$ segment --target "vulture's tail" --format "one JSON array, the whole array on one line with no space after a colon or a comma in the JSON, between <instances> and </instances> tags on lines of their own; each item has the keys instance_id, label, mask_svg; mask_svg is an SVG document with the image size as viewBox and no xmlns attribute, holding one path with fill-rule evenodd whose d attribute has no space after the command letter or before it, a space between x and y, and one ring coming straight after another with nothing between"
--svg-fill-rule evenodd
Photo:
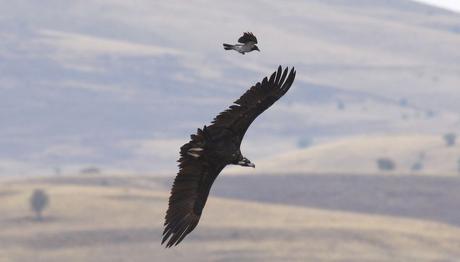
<instances>
[{"instance_id":1,"label":"vulture's tail","mask_svg":"<svg viewBox=\"0 0 460 262\"><path fill-rule=\"evenodd\" d=\"M229 44L225 44L225 42L223 45L225 50L232 50L234 46Z\"/></svg>"}]
</instances>

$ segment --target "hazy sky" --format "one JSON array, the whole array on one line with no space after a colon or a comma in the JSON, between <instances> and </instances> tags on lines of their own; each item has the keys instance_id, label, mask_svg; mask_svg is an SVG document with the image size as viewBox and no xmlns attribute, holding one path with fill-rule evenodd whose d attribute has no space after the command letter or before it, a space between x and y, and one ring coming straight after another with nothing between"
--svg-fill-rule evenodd
<instances>
[{"instance_id":1,"label":"hazy sky","mask_svg":"<svg viewBox=\"0 0 460 262\"><path fill-rule=\"evenodd\" d=\"M448 9L454 10L455 11L460 12L460 0L414 0L416 1L425 3L441 7Z\"/></svg>"}]
</instances>

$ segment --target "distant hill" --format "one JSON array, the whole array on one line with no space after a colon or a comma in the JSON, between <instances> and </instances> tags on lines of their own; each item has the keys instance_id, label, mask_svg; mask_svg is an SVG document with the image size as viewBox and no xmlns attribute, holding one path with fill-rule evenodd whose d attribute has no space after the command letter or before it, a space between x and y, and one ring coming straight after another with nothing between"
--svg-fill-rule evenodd
<instances>
[{"instance_id":1,"label":"distant hill","mask_svg":"<svg viewBox=\"0 0 460 262\"><path fill-rule=\"evenodd\" d=\"M407 0L321 0L284 2L275 0L263 1L219 1L205 4L188 1L73 1L64 5L51 0L39 2L13 1L0 10L0 108L0 175L50 174L57 170L65 175L90 165L105 170L145 173L175 170L178 148L197 128L209 123L216 114L227 107L250 86L275 70L278 65L295 66L298 73L293 87L285 97L253 124L247 135L248 142L264 146L271 140L275 149L270 156L294 150L299 140L327 141L361 135L400 134L438 134L460 130L460 93L458 87L460 80L460 15ZM222 42L234 42L243 31L253 31L259 38L261 53L244 55L223 51ZM248 152L255 158L266 157L268 150L251 146Z\"/></svg>"},{"instance_id":2,"label":"distant hill","mask_svg":"<svg viewBox=\"0 0 460 262\"><path fill-rule=\"evenodd\" d=\"M336 174L407 174L451 175L460 175L460 146L456 145L449 147L441 136L418 135L408 136L364 136L342 139L332 142L313 146L303 149L295 150L257 161L255 171L237 167L228 168L228 173L285 174L319 174L323 173ZM395 165L391 170L379 167L378 162L380 158L382 162L388 160Z\"/></svg>"}]
</instances>

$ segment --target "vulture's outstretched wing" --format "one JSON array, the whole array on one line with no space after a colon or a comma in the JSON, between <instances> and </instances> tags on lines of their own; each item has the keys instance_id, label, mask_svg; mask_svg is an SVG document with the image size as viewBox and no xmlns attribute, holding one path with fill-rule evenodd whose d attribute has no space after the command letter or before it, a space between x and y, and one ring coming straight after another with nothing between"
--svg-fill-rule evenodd
<instances>
[{"instance_id":1,"label":"vulture's outstretched wing","mask_svg":"<svg viewBox=\"0 0 460 262\"><path fill-rule=\"evenodd\" d=\"M169 207L166 214L164 226L165 226L163 234L162 244L169 239L167 243L166 247L170 247L178 244L195 228L198 223L212 184L225 165L214 163L207 155L205 148L207 141L206 127L203 130L199 129L196 135L191 135L191 141L183 145L180 150L179 171L174 182L169 200Z\"/></svg>"},{"instance_id":2,"label":"vulture's outstretched wing","mask_svg":"<svg viewBox=\"0 0 460 262\"><path fill-rule=\"evenodd\" d=\"M225 128L233 132L238 137L240 145L247 130L253 121L263 112L267 109L287 92L295 79L296 72L293 67L288 76L288 67L283 72L281 66L279 66L278 70L271 75L268 80L266 76L260 84L260 82L253 86L232 105L226 110L219 114L212 122L212 124L207 128L211 130L214 128Z\"/></svg>"},{"instance_id":3,"label":"vulture's outstretched wing","mask_svg":"<svg viewBox=\"0 0 460 262\"><path fill-rule=\"evenodd\" d=\"M241 43L245 44L249 42L253 42L255 44L259 43L257 42L257 38L250 32L245 32L238 40L239 43Z\"/></svg>"},{"instance_id":4,"label":"vulture's outstretched wing","mask_svg":"<svg viewBox=\"0 0 460 262\"><path fill-rule=\"evenodd\" d=\"M296 72L292 69L289 74L287 67L283 72L281 66L272 74L270 79L264 78L262 82L252 87L228 109L218 115L213 121L211 126L198 130L197 134L191 136L191 141L181 147L179 163L179 171L172 188L165 220L162 244L167 241L167 248L178 244L197 226L211 187L215 179L222 170L226 164L218 162L207 150L206 144L219 137L210 134L219 134L223 130L230 134L240 143L247 129L255 119L288 91L294 80Z\"/></svg>"}]
</instances>

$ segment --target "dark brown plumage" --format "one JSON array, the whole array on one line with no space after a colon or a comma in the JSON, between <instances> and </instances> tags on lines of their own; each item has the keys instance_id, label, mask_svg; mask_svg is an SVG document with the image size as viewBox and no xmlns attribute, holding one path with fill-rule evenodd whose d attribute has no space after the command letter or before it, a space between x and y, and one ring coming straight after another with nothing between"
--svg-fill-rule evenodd
<instances>
[{"instance_id":1,"label":"dark brown plumage","mask_svg":"<svg viewBox=\"0 0 460 262\"><path fill-rule=\"evenodd\" d=\"M265 78L247 91L226 110L222 112L213 120L211 125L198 130L196 134L191 135L191 141L183 145L180 150L179 171L172 188L165 220L162 244L167 241L166 248L178 244L197 226L213 182L225 166L231 164L255 167L247 158L243 157L240 151L240 144L248 128L255 119L288 91L294 81L296 73L293 67L288 76L288 67L284 70L279 66L278 70L271 75L269 79Z\"/></svg>"}]
</instances>

